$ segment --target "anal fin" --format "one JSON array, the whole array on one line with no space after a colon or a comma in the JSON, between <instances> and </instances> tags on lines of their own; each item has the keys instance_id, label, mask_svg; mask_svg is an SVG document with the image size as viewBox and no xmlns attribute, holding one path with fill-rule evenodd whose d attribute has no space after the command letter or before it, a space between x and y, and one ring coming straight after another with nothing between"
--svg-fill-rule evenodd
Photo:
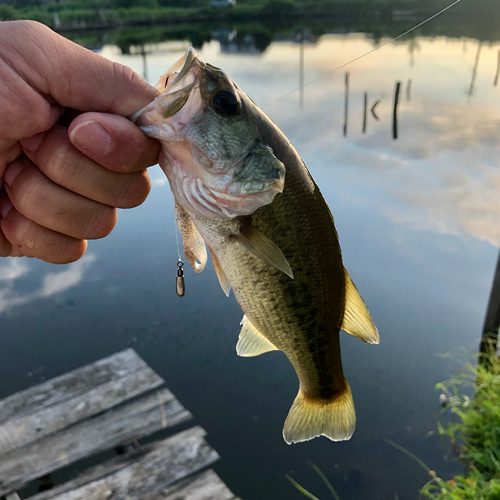
<instances>
[{"instance_id":1,"label":"anal fin","mask_svg":"<svg viewBox=\"0 0 500 500\"><path fill-rule=\"evenodd\" d=\"M373 321L366 305L360 295L356 287L352 281L346 269L344 268L346 288L345 295L345 310L341 329L367 343L376 344L380 342L378 331Z\"/></svg>"},{"instance_id":2,"label":"anal fin","mask_svg":"<svg viewBox=\"0 0 500 500\"><path fill-rule=\"evenodd\" d=\"M269 341L264 335L263 336L245 315L240 323L243 325L239 335L239 337L236 349L238 355L244 357L250 357L259 355L273 350L277 350L276 346Z\"/></svg>"}]
</instances>

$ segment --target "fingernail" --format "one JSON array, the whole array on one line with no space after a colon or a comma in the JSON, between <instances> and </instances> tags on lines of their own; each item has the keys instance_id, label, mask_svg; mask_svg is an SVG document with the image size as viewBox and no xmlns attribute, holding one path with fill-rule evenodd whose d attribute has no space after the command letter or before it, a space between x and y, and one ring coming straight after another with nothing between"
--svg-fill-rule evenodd
<instances>
[{"instance_id":1,"label":"fingernail","mask_svg":"<svg viewBox=\"0 0 500 500\"><path fill-rule=\"evenodd\" d=\"M35 152L36 150L39 146L44 136L44 133L40 133L31 137L24 139L21 140L21 145L22 143L23 148L28 150L31 152Z\"/></svg>"},{"instance_id":2,"label":"fingernail","mask_svg":"<svg viewBox=\"0 0 500 500\"><path fill-rule=\"evenodd\" d=\"M10 187L19 173L23 170L24 166L23 162L21 161L16 161L16 162L9 164L4 173L4 182Z\"/></svg>"},{"instance_id":3,"label":"fingernail","mask_svg":"<svg viewBox=\"0 0 500 500\"><path fill-rule=\"evenodd\" d=\"M111 147L112 139L108 132L100 125L94 121L87 121L76 126L72 131L70 135L70 140L78 149L97 154L103 154L108 152Z\"/></svg>"},{"instance_id":4,"label":"fingernail","mask_svg":"<svg viewBox=\"0 0 500 500\"><path fill-rule=\"evenodd\" d=\"M7 197L6 196L0 198L0 218L6 218L8 214L13 207L13 205Z\"/></svg>"}]
</instances>

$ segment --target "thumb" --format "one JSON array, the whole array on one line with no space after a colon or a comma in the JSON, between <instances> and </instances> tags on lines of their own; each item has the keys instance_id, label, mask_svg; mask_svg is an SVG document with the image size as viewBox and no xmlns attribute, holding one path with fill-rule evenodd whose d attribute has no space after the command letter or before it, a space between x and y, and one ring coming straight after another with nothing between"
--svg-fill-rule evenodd
<instances>
[{"instance_id":1,"label":"thumb","mask_svg":"<svg viewBox=\"0 0 500 500\"><path fill-rule=\"evenodd\" d=\"M99 111L128 116L150 102L158 95L158 91L148 84L143 78L128 67L115 63L60 36L42 24L30 21L20 21L18 22L9 22L9 29L18 32L18 36L10 37L11 43L16 45L14 53L23 57L29 71L21 71L25 80L42 95L49 96L62 106L82 111Z\"/></svg>"}]
</instances>

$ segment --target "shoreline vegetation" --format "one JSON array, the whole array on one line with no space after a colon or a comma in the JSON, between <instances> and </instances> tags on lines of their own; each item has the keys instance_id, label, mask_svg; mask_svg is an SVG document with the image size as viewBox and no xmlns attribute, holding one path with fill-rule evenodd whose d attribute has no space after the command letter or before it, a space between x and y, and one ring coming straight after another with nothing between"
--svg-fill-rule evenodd
<instances>
[{"instance_id":1,"label":"shoreline vegetation","mask_svg":"<svg viewBox=\"0 0 500 500\"><path fill-rule=\"evenodd\" d=\"M0 0L0 20L21 19L29 19L41 22L61 33L94 30L106 30L124 27L136 27L156 25L174 25L183 24L263 22L283 23L310 20L328 20L351 19L384 23L398 21L419 22L451 4L453 0L239 0L235 7L221 8L210 7L209 0L55 0ZM482 0L481 5L463 1L452 8L443 16L450 22L456 21L456 17L478 16L486 21L497 18L494 14L500 15L500 3L496 0ZM495 22L489 30L487 21L482 30L486 40L492 41L500 39ZM490 31L495 33L493 39Z\"/></svg>"},{"instance_id":2,"label":"shoreline vegetation","mask_svg":"<svg viewBox=\"0 0 500 500\"><path fill-rule=\"evenodd\" d=\"M494 352L484 364L466 363L460 373L445 383L438 384L437 388L443 393L441 397L445 407L446 422L438 422L438 431L441 436L447 436L450 440L452 448L464 466L464 473L446 481L437 476L433 471L429 471L432 478L421 491L422 497L429 500L495 500L500 498L500 361ZM473 393L475 397L471 398L467 395Z\"/></svg>"}]
</instances>

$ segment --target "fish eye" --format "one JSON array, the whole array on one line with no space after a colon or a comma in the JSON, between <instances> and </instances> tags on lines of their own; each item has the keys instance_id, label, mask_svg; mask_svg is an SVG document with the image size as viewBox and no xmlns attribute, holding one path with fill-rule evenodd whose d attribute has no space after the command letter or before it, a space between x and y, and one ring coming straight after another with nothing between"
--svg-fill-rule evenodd
<instances>
[{"instance_id":1,"label":"fish eye","mask_svg":"<svg viewBox=\"0 0 500 500\"><path fill-rule=\"evenodd\" d=\"M240 103L238 98L232 90L228 89L223 89L216 92L212 99L212 106L215 111L219 114L223 116L234 116L239 114L240 110Z\"/></svg>"}]
</instances>

